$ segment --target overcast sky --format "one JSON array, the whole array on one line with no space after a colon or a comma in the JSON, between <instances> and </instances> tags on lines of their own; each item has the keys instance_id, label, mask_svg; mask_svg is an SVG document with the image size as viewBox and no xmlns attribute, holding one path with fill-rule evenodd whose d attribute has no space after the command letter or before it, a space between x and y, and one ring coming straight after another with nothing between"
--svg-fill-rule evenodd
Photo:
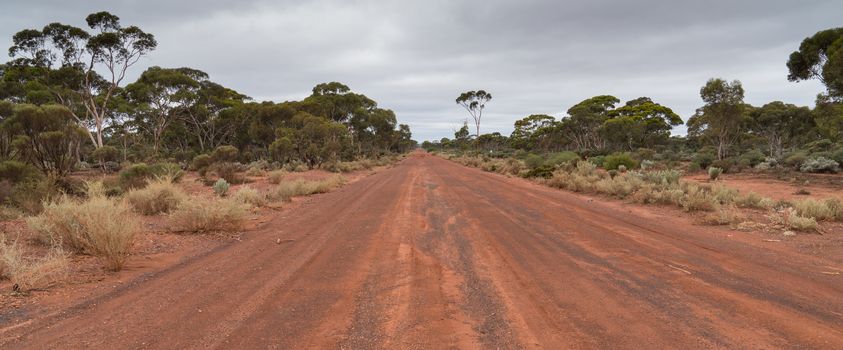
<instances>
[{"instance_id":1,"label":"overcast sky","mask_svg":"<svg viewBox=\"0 0 843 350\"><path fill-rule=\"evenodd\" d=\"M339 81L377 101L382 108L394 109L400 122L409 124L418 141L450 137L467 115L453 100L464 90L487 89L492 95L480 131L510 134L514 120L537 113L561 116L572 105L593 95L612 94L624 101L645 95L673 109L686 120L701 103L698 90L711 76L743 81L747 102L758 106L773 100L811 106L822 86L816 82L788 83L785 60L804 38L822 29L843 26L843 1L738 1L538 1L460 0L392 1L358 0L288 1L157 0L135 1L4 1L0 5L0 48L10 47L12 34L24 28L39 28L56 21L83 27L86 14L104 9L120 17L123 25L136 25L156 36L159 46L133 70L135 78L146 66L191 67L208 72L213 80L260 100L280 101L305 98L319 82ZM683 134L684 127L673 132Z\"/></svg>"}]
</instances>

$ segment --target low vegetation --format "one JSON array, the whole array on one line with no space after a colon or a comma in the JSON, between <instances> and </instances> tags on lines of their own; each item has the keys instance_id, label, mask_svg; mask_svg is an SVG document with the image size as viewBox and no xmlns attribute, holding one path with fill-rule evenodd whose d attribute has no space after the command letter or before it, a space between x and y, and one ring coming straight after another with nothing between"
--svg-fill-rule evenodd
<instances>
[{"instance_id":1,"label":"low vegetation","mask_svg":"<svg viewBox=\"0 0 843 350\"><path fill-rule=\"evenodd\" d=\"M168 213L175 209L188 198L182 189L175 184L169 178L163 177L152 181L145 187L141 189L131 190L125 194L125 198L130 205L138 212L144 215L153 215L161 213Z\"/></svg>"},{"instance_id":2,"label":"low vegetation","mask_svg":"<svg viewBox=\"0 0 843 350\"><path fill-rule=\"evenodd\" d=\"M7 279L12 282L14 292L26 292L31 290L44 289L64 279L68 271L68 255L59 247L53 247L45 254L41 256L34 256L25 254L24 249L17 241L9 241L6 236L0 235L0 279Z\"/></svg>"},{"instance_id":3,"label":"low vegetation","mask_svg":"<svg viewBox=\"0 0 843 350\"><path fill-rule=\"evenodd\" d=\"M61 245L77 252L101 257L105 262L106 267L111 270L121 270L131 251L135 236L140 232L140 222L130 206L122 200L106 197L101 183L88 183L87 198L79 199L64 195L57 200L46 204L42 213L26 220L29 227L39 234L42 241L51 245Z\"/></svg>"},{"instance_id":4,"label":"low vegetation","mask_svg":"<svg viewBox=\"0 0 843 350\"><path fill-rule=\"evenodd\" d=\"M184 203L170 215L171 231L182 233L193 233L216 232L232 233L243 229L249 206L233 199L227 198L225 199L205 199L188 201Z\"/></svg>"},{"instance_id":5,"label":"low vegetation","mask_svg":"<svg viewBox=\"0 0 843 350\"><path fill-rule=\"evenodd\" d=\"M262 193L255 189L247 186L243 186L234 193L230 198L236 202L250 205L256 207L260 207L265 206L268 202L267 195L264 193Z\"/></svg>"},{"instance_id":6,"label":"low vegetation","mask_svg":"<svg viewBox=\"0 0 843 350\"><path fill-rule=\"evenodd\" d=\"M313 180L297 179L290 181L285 181L279 184L269 195L270 198L278 200L289 201L294 197L299 196L304 196L321 193L327 193L343 184L346 181L344 177L338 175L320 180Z\"/></svg>"}]
</instances>

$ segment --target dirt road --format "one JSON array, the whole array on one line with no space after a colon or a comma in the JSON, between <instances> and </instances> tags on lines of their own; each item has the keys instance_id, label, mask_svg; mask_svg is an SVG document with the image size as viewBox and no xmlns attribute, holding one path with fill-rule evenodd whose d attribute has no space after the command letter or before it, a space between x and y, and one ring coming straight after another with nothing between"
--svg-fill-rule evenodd
<instances>
[{"instance_id":1,"label":"dirt road","mask_svg":"<svg viewBox=\"0 0 843 350\"><path fill-rule=\"evenodd\" d=\"M215 250L59 312L22 323L0 325L0 348L227 349L254 348L304 349L315 348L371 349L512 348L843 348L843 282L838 259L816 257L717 228L689 225L686 218L636 215L616 206L461 166L420 152L397 165L328 194L310 198L303 205L284 211L258 231Z\"/></svg>"}]
</instances>

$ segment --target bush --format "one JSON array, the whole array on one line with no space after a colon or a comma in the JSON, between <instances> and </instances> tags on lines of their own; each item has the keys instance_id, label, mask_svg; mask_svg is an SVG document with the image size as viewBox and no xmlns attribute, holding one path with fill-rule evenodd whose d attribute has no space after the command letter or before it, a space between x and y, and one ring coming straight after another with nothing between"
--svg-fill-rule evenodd
<instances>
[{"instance_id":1,"label":"bush","mask_svg":"<svg viewBox=\"0 0 843 350\"><path fill-rule=\"evenodd\" d=\"M282 170L276 170L268 173L268 182L272 184L279 184L283 179L286 174L286 171Z\"/></svg>"},{"instance_id":2,"label":"bush","mask_svg":"<svg viewBox=\"0 0 843 350\"><path fill-rule=\"evenodd\" d=\"M216 163L223 162L237 162L239 157L239 152L237 148L233 146L227 145L217 147L212 153L211 156L212 161Z\"/></svg>"},{"instance_id":3,"label":"bush","mask_svg":"<svg viewBox=\"0 0 843 350\"><path fill-rule=\"evenodd\" d=\"M750 167L754 167L759 164L765 161L766 159L765 155L761 152L757 150L751 150L741 155L740 160L742 162L746 165Z\"/></svg>"},{"instance_id":4,"label":"bush","mask_svg":"<svg viewBox=\"0 0 843 350\"><path fill-rule=\"evenodd\" d=\"M718 225L728 225L732 227L735 227L741 223L746 221L746 216L742 215L740 211L733 206L721 206L713 213L706 216L704 220L707 224Z\"/></svg>"},{"instance_id":5,"label":"bush","mask_svg":"<svg viewBox=\"0 0 843 350\"><path fill-rule=\"evenodd\" d=\"M541 156L534 154L528 154L524 160L525 165L531 170L534 170L540 167L545 164L545 160Z\"/></svg>"},{"instance_id":6,"label":"bush","mask_svg":"<svg viewBox=\"0 0 843 350\"><path fill-rule=\"evenodd\" d=\"M205 154L201 154L194 157L192 161L192 168L198 172L203 176L206 170L210 167L213 161L210 155Z\"/></svg>"},{"instance_id":7,"label":"bush","mask_svg":"<svg viewBox=\"0 0 843 350\"><path fill-rule=\"evenodd\" d=\"M68 255L59 247L54 247L49 250L46 255L39 257L26 257L21 246L15 241L10 243L5 236L0 235L0 279L7 279L12 282L14 291L19 292L24 292L36 289L44 289L62 280L66 277L68 269Z\"/></svg>"},{"instance_id":8,"label":"bush","mask_svg":"<svg viewBox=\"0 0 843 350\"><path fill-rule=\"evenodd\" d=\"M624 166L628 169L633 169L636 167L637 163L629 153L615 153L605 157L603 167L605 170L619 169L620 164Z\"/></svg>"},{"instance_id":9,"label":"bush","mask_svg":"<svg viewBox=\"0 0 843 350\"><path fill-rule=\"evenodd\" d=\"M40 213L43 209L43 203L56 197L62 192L62 185L57 177L51 176L46 176L37 180L31 179L17 184L12 187L5 201L30 214L35 214Z\"/></svg>"},{"instance_id":10,"label":"bush","mask_svg":"<svg viewBox=\"0 0 843 350\"><path fill-rule=\"evenodd\" d=\"M590 157L587 159L594 164L599 167L603 167L605 159L605 156L601 155L600 156L596 156Z\"/></svg>"},{"instance_id":11,"label":"bush","mask_svg":"<svg viewBox=\"0 0 843 350\"><path fill-rule=\"evenodd\" d=\"M565 164L569 164L577 161L581 158L575 153L570 151L560 152L549 155L545 163L553 166L557 166Z\"/></svg>"},{"instance_id":12,"label":"bush","mask_svg":"<svg viewBox=\"0 0 843 350\"><path fill-rule=\"evenodd\" d=\"M711 181L716 181L723 172L723 168L714 167L710 167L708 170L709 177Z\"/></svg>"},{"instance_id":13,"label":"bush","mask_svg":"<svg viewBox=\"0 0 843 350\"><path fill-rule=\"evenodd\" d=\"M333 176L326 179L315 181L311 181L302 179L298 179L287 182L282 182L270 195L271 198L285 201L289 201L292 197L299 196L303 196L320 193L326 193L338 187L346 181L342 176Z\"/></svg>"},{"instance_id":14,"label":"bush","mask_svg":"<svg viewBox=\"0 0 843 350\"><path fill-rule=\"evenodd\" d=\"M213 188L214 193L221 197L224 197L227 193L229 189L230 185L229 184L225 179L221 178L214 183Z\"/></svg>"},{"instance_id":15,"label":"bush","mask_svg":"<svg viewBox=\"0 0 843 350\"><path fill-rule=\"evenodd\" d=\"M770 217L775 224L779 224L791 229L798 231L818 231L818 222L813 218L800 216L796 211L791 208L787 208L781 215L774 215Z\"/></svg>"},{"instance_id":16,"label":"bush","mask_svg":"<svg viewBox=\"0 0 843 350\"><path fill-rule=\"evenodd\" d=\"M115 162L119 159L120 151L115 147L107 145L95 149L90 155L95 160L102 164L106 162Z\"/></svg>"},{"instance_id":17,"label":"bush","mask_svg":"<svg viewBox=\"0 0 843 350\"><path fill-rule=\"evenodd\" d=\"M693 162L699 165L701 169L705 169L712 165L716 158L713 153L705 152L697 152L693 157Z\"/></svg>"},{"instance_id":18,"label":"bush","mask_svg":"<svg viewBox=\"0 0 843 350\"><path fill-rule=\"evenodd\" d=\"M210 168L211 171L221 178L232 184L239 184L245 182L245 178L239 174L243 169L243 165L238 163L225 162L221 163L217 163L213 164Z\"/></svg>"},{"instance_id":19,"label":"bush","mask_svg":"<svg viewBox=\"0 0 843 350\"><path fill-rule=\"evenodd\" d=\"M144 163L138 163L128 167L119 173L119 185L125 190L145 187L150 180L159 177L168 177L174 182L178 182L184 174L179 165L172 163L159 163L151 165Z\"/></svg>"},{"instance_id":20,"label":"bush","mask_svg":"<svg viewBox=\"0 0 843 350\"><path fill-rule=\"evenodd\" d=\"M524 176L527 178L550 178L553 174L555 167L551 165L547 164L542 164L536 168L530 169Z\"/></svg>"},{"instance_id":21,"label":"bush","mask_svg":"<svg viewBox=\"0 0 843 350\"><path fill-rule=\"evenodd\" d=\"M259 193L256 189L247 186L243 186L230 197L235 201L240 203L247 204L258 207L263 206L267 204L267 195Z\"/></svg>"},{"instance_id":22,"label":"bush","mask_svg":"<svg viewBox=\"0 0 843 350\"><path fill-rule=\"evenodd\" d=\"M641 161L640 166L641 170L647 170L652 168L655 167L655 163L654 161L645 159Z\"/></svg>"},{"instance_id":23,"label":"bush","mask_svg":"<svg viewBox=\"0 0 843 350\"><path fill-rule=\"evenodd\" d=\"M8 160L0 162L0 181L6 180L14 184L31 180L40 180L42 176L38 169L28 164L22 162L11 160Z\"/></svg>"},{"instance_id":24,"label":"bush","mask_svg":"<svg viewBox=\"0 0 843 350\"><path fill-rule=\"evenodd\" d=\"M804 217L813 218L819 220L834 220L843 221L843 202L836 198L830 198L823 201L811 199L800 200L794 203L794 209L797 214Z\"/></svg>"},{"instance_id":25,"label":"bush","mask_svg":"<svg viewBox=\"0 0 843 350\"><path fill-rule=\"evenodd\" d=\"M824 157L819 157L806 160L799 168L800 172L817 173L835 173L839 172L840 168L838 163L831 159Z\"/></svg>"},{"instance_id":26,"label":"bush","mask_svg":"<svg viewBox=\"0 0 843 350\"><path fill-rule=\"evenodd\" d=\"M794 168L799 168L807 159L807 154L804 152L796 152L789 155L785 158L783 162L786 166Z\"/></svg>"},{"instance_id":27,"label":"bush","mask_svg":"<svg viewBox=\"0 0 843 350\"><path fill-rule=\"evenodd\" d=\"M52 244L61 244L79 252L104 258L108 268L115 271L121 269L129 255L135 236L140 230L140 222L128 205L121 201L103 196L102 184L92 183L89 187L89 199L79 200L64 196L58 200L50 203L45 206L43 213L26 221L29 227L39 234L42 241Z\"/></svg>"},{"instance_id":28,"label":"bush","mask_svg":"<svg viewBox=\"0 0 843 350\"><path fill-rule=\"evenodd\" d=\"M725 159L716 160L711 163L711 167L720 168L722 173L729 173L736 169L736 161L731 158L723 158Z\"/></svg>"},{"instance_id":29,"label":"bush","mask_svg":"<svg viewBox=\"0 0 843 350\"><path fill-rule=\"evenodd\" d=\"M832 153L830 158L835 161L839 164L843 164L843 147L837 149L833 152Z\"/></svg>"},{"instance_id":30,"label":"bush","mask_svg":"<svg viewBox=\"0 0 843 350\"><path fill-rule=\"evenodd\" d=\"M167 213L177 208L187 197L183 191L166 178L159 178L149 183L147 187L131 191L126 193L125 197L129 204L138 212L144 215L152 215L160 213Z\"/></svg>"},{"instance_id":31,"label":"bush","mask_svg":"<svg viewBox=\"0 0 843 350\"><path fill-rule=\"evenodd\" d=\"M171 215L171 230L175 232L199 233L204 232L234 232L242 229L244 225L247 212L247 207L243 204L230 199L215 199L211 200L193 200L185 202L176 210Z\"/></svg>"},{"instance_id":32,"label":"bush","mask_svg":"<svg viewBox=\"0 0 843 350\"><path fill-rule=\"evenodd\" d=\"M692 163L689 163L687 170L689 173L694 172L700 171L702 169L699 163L694 162L690 162Z\"/></svg>"}]
</instances>

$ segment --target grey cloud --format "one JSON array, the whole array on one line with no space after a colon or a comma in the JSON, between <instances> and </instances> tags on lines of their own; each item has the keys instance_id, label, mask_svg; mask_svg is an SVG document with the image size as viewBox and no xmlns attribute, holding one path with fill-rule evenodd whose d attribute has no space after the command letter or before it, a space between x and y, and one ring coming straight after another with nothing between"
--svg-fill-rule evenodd
<instances>
[{"instance_id":1,"label":"grey cloud","mask_svg":"<svg viewBox=\"0 0 843 350\"><path fill-rule=\"evenodd\" d=\"M103 9L119 15L126 24L135 24L155 34L161 45L143 65L190 66L209 72L213 79L260 100L283 100L304 98L314 84L326 81L341 81L396 111L401 121L410 124L418 140L448 137L467 115L453 101L462 90L483 88L493 93L482 130L510 133L513 121L535 112L561 116L571 104L597 94L613 94L624 100L646 95L672 108L686 119L700 104L697 90L711 76L743 81L749 103L762 104L776 99L809 106L822 87L817 82L787 83L785 61L803 38L825 28L839 26L843 3L836 1L560 1L454 1L434 0L425 2L360 0L280 1L169 1L89 1L82 5L59 1L33 1L0 4L0 47L7 47L14 31L58 21L82 26L85 14ZM136 67L135 75L145 67Z\"/></svg>"}]
</instances>

